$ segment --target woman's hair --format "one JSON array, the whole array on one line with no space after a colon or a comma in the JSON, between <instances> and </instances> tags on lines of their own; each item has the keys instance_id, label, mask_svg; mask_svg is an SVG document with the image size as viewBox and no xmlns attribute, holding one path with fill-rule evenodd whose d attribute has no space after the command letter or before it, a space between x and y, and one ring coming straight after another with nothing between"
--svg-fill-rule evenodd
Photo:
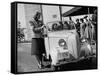
<instances>
[{"instance_id":1,"label":"woman's hair","mask_svg":"<svg viewBox=\"0 0 100 76\"><path fill-rule=\"evenodd\" d=\"M34 19L35 20L37 21L40 17L41 13L40 12L36 12L36 16L35 14Z\"/></svg>"}]
</instances>

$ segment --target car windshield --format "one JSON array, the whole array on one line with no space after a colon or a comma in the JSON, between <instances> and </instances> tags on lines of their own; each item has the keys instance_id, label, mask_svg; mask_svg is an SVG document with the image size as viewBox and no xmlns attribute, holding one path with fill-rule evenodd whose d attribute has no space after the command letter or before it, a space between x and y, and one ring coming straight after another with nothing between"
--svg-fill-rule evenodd
<instances>
[{"instance_id":1,"label":"car windshield","mask_svg":"<svg viewBox=\"0 0 100 76\"><path fill-rule=\"evenodd\" d=\"M68 30L74 30L75 28L75 27L74 23L70 23L66 21L61 21L63 22L59 21L56 21L52 22L48 22L46 26L48 27L48 31L55 31Z\"/></svg>"}]
</instances>

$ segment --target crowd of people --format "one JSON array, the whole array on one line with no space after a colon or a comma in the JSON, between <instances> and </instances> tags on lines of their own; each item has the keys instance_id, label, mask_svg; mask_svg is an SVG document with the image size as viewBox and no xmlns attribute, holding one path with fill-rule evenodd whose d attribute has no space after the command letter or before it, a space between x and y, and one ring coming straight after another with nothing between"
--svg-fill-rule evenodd
<instances>
[{"instance_id":1,"label":"crowd of people","mask_svg":"<svg viewBox=\"0 0 100 76\"><path fill-rule=\"evenodd\" d=\"M91 42L93 41L96 42L96 40L97 36L96 38L97 31L96 33L97 29L97 18L96 14L97 16L96 10L94 14L93 14L91 19L90 20L89 16L86 16L80 19L76 19L76 23L75 24L77 32L78 33L80 38L84 38ZM94 17L95 15L95 19Z\"/></svg>"}]
</instances>

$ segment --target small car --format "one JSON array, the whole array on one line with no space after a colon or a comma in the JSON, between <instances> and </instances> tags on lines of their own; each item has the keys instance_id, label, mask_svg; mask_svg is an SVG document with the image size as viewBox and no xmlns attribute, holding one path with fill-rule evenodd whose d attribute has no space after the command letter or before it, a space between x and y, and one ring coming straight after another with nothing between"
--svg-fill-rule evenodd
<instances>
[{"instance_id":1,"label":"small car","mask_svg":"<svg viewBox=\"0 0 100 76\"><path fill-rule=\"evenodd\" d=\"M51 60L51 65L56 66L57 66L68 63L75 62L76 62L81 59L85 57L91 56L92 50L92 49L91 45L87 42L85 41L87 40L83 39L82 38L83 42L81 42L78 34L76 31L76 28L74 24L73 25L69 25L68 22L64 21L60 22L62 21L53 21L55 22L50 22L46 24L47 36L48 37L44 37L45 41L46 55L46 56L48 60L50 56Z\"/></svg>"}]
</instances>

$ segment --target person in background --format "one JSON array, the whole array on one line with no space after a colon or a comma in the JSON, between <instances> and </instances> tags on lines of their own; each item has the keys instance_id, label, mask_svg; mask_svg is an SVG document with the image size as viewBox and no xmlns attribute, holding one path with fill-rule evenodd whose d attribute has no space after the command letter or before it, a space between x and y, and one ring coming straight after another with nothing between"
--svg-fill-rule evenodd
<instances>
[{"instance_id":1,"label":"person in background","mask_svg":"<svg viewBox=\"0 0 100 76\"><path fill-rule=\"evenodd\" d=\"M70 18L69 16L69 21L70 29L73 29L75 24L72 20L71 16Z\"/></svg>"},{"instance_id":2,"label":"person in background","mask_svg":"<svg viewBox=\"0 0 100 76\"><path fill-rule=\"evenodd\" d=\"M94 25L97 25L97 10L94 10L94 12L92 16L92 22ZM98 26L94 26L96 27Z\"/></svg>"},{"instance_id":3,"label":"person in background","mask_svg":"<svg viewBox=\"0 0 100 76\"><path fill-rule=\"evenodd\" d=\"M53 31L57 31L58 29L58 25L59 24L56 23L52 24L52 29Z\"/></svg>"},{"instance_id":4,"label":"person in background","mask_svg":"<svg viewBox=\"0 0 100 76\"><path fill-rule=\"evenodd\" d=\"M86 37L91 44L92 34L92 29L91 24L88 19L88 16L85 16L84 19L86 24L85 33L84 32L85 39Z\"/></svg>"},{"instance_id":5,"label":"person in background","mask_svg":"<svg viewBox=\"0 0 100 76\"><path fill-rule=\"evenodd\" d=\"M91 21L94 26L94 30L95 32L93 38L96 42L97 38L97 35L96 37L97 31L96 33L97 29L97 10L95 8L93 15L92 16L92 20Z\"/></svg>"},{"instance_id":6,"label":"person in background","mask_svg":"<svg viewBox=\"0 0 100 76\"><path fill-rule=\"evenodd\" d=\"M77 32L80 38L80 24L79 19L76 19L76 24L75 24L77 31Z\"/></svg>"},{"instance_id":7,"label":"person in background","mask_svg":"<svg viewBox=\"0 0 100 76\"><path fill-rule=\"evenodd\" d=\"M80 32L81 38L84 38L84 34L86 25L82 17L80 20Z\"/></svg>"},{"instance_id":8,"label":"person in background","mask_svg":"<svg viewBox=\"0 0 100 76\"><path fill-rule=\"evenodd\" d=\"M69 30L70 28L70 27L67 21L65 21L64 24L64 29L65 29Z\"/></svg>"},{"instance_id":9,"label":"person in background","mask_svg":"<svg viewBox=\"0 0 100 76\"><path fill-rule=\"evenodd\" d=\"M44 41L40 41L43 40L44 40L42 36L42 32L44 25L43 27L43 23L40 19L41 13L40 12L36 12L36 14L34 16L32 21L30 21L30 23L33 28L33 30L32 28L34 35L35 33L35 37L36 39L37 37L36 42L38 47L39 45L38 50L35 50L34 55L35 55L38 62L38 66L39 68L43 68L44 67L42 63L42 55L45 51L42 49L40 48L43 48ZM38 38L41 38L41 40L39 39ZM33 46L32 45L32 47L33 47Z\"/></svg>"},{"instance_id":10,"label":"person in background","mask_svg":"<svg viewBox=\"0 0 100 76\"><path fill-rule=\"evenodd\" d=\"M58 29L61 30L63 30L63 26L64 27L62 22L60 20L59 22L58 26L59 25Z\"/></svg>"},{"instance_id":11,"label":"person in background","mask_svg":"<svg viewBox=\"0 0 100 76\"><path fill-rule=\"evenodd\" d=\"M96 39L95 35L96 36L95 30L95 26L92 22L90 18L89 21L89 22L91 26L91 41L92 39L91 43L95 43L95 37Z\"/></svg>"}]
</instances>

